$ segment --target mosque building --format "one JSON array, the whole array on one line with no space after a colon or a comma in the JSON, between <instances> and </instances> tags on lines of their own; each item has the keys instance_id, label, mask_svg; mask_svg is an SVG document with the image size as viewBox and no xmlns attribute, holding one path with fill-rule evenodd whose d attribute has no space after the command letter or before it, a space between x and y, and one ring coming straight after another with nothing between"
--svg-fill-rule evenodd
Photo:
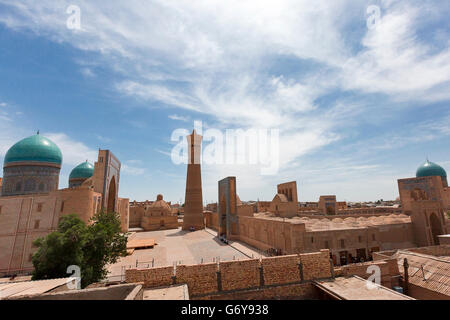
<instances>
[{"instance_id":1,"label":"mosque building","mask_svg":"<svg viewBox=\"0 0 450 320\"><path fill-rule=\"evenodd\" d=\"M343 208L336 200L336 196L321 196L315 210L304 211L298 206L296 182L291 182L278 185L276 196L268 206L255 206L253 212L244 209L242 204L237 204L236 177L229 177L219 181L219 203L217 212L205 212L207 227L217 230L218 234L230 240L240 241L264 251L279 254L292 254L314 252L323 249L329 249L331 257L335 265L343 265L351 262L368 260L374 252L389 250L444 245L450 231L450 191L445 170L440 166L428 160L417 169L416 177L398 180L401 207L361 208Z\"/></svg>"},{"instance_id":2,"label":"mosque building","mask_svg":"<svg viewBox=\"0 0 450 320\"><path fill-rule=\"evenodd\" d=\"M99 150L98 158L94 165L87 161L82 163L73 169L69 178L69 187L65 189L58 189L60 172L63 161L63 154L56 144L39 133L24 139L13 145L7 152L4 159L3 176L0 182L0 274L19 274L28 273L33 271L32 256L36 249L32 244L35 239L43 237L57 229L60 217L69 214L77 214L86 224L99 211L115 212L120 215L123 232L128 231L129 199L118 198L121 162L108 150Z\"/></svg>"},{"instance_id":3,"label":"mosque building","mask_svg":"<svg viewBox=\"0 0 450 320\"><path fill-rule=\"evenodd\" d=\"M93 165L86 160L86 162L82 163L73 169L69 177L69 187L71 188L80 186L87 180L91 178L94 174L94 165Z\"/></svg>"},{"instance_id":4,"label":"mosque building","mask_svg":"<svg viewBox=\"0 0 450 320\"><path fill-rule=\"evenodd\" d=\"M51 192L58 189L60 172L62 163L62 154L59 148L53 142L39 134L37 134L20 141L10 148L6 154L4 161L2 196L8 196L34 194Z\"/></svg>"}]
</instances>

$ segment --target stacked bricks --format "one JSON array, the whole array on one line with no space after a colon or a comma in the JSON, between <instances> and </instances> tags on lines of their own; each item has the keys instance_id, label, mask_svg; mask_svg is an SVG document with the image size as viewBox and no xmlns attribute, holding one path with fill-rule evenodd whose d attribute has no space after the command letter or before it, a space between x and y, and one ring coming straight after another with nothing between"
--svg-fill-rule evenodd
<instances>
[{"instance_id":1,"label":"stacked bricks","mask_svg":"<svg viewBox=\"0 0 450 320\"><path fill-rule=\"evenodd\" d=\"M210 295L196 299L203 300L295 300L311 300L318 299L317 292L313 284L311 283L305 283L303 284L298 284L284 285L260 289L255 289L238 292L231 292L222 294Z\"/></svg>"},{"instance_id":2,"label":"stacked bricks","mask_svg":"<svg viewBox=\"0 0 450 320\"><path fill-rule=\"evenodd\" d=\"M223 291L250 288L259 287L260 283L260 276L259 269L260 263L259 259L252 259L250 260L236 261L224 262L220 263L220 269L222 280L222 287Z\"/></svg>"},{"instance_id":3,"label":"stacked bricks","mask_svg":"<svg viewBox=\"0 0 450 320\"><path fill-rule=\"evenodd\" d=\"M158 287L167 286L172 285L173 281L172 279L174 267L161 267L163 268L142 269L142 270L138 269L126 270L125 279L127 283L143 282L145 288Z\"/></svg>"},{"instance_id":4,"label":"stacked bricks","mask_svg":"<svg viewBox=\"0 0 450 320\"><path fill-rule=\"evenodd\" d=\"M299 283L301 281L299 263L301 263L305 282L309 280L329 278L332 276L329 257L329 250L322 250L320 252L305 254L264 258L261 263L259 259L223 262L219 264L221 288L219 288L218 268L216 263L196 265L182 265L176 267L176 284L188 284L189 294L195 296L220 294L220 291L252 290L261 286L260 270L262 266L264 285L260 290L268 290L267 286L272 285L274 286ZM145 288L168 286L173 285L174 267L169 267L138 270L126 270L126 283L143 282ZM300 287L292 286L293 293L287 296L294 296L301 295L298 291ZM267 297L273 294L273 290L267 293ZM260 298L266 298L263 294ZM388 264L384 263L388 269Z\"/></svg>"},{"instance_id":5,"label":"stacked bricks","mask_svg":"<svg viewBox=\"0 0 450 320\"><path fill-rule=\"evenodd\" d=\"M177 266L176 271L176 279L177 283L184 284L188 284L189 294L192 295L205 294L207 293L218 292L217 277L217 263L209 263L211 264L206 264L187 266L183 265Z\"/></svg>"},{"instance_id":6,"label":"stacked bricks","mask_svg":"<svg viewBox=\"0 0 450 320\"><path fill-rule=\"evenodd\" d=\"M340 268L342 271L342 276L351 276L356 275L364 279L367 279L374 274L372 270L368 268L372 266L376 266L380 268L381 276L381 285L391 288L392 286L391 279L394 274L391 274L391 270L394 266L389 263L385 261L378 261L374 262L369 262L357 264L347 265Z\"/></svg>"},{"instance_id":7,"label":"stacked bricks","mask_svg":"<svg viewBox=\"0 0 450 320\"><path fill-rule=\"evenodd\" d=\"M310 280L317 279L330 278L332 275L330 263L329 250L327 249L325 250L321 250L320 253L316 253L300 254L300 261L303 266L303 270L304 280Z\"/></svg>"},{"instance_id":8,"label":"stacked bricks","mask_svg":"<svg viewBox=\"0 0 450 320\"><path fill-rule=\"evenodd\" d=\"M267 285L283 284L290 283L299 282L301 281L298 263L299 264L300 260L299 255L292 255L288 256L274 257L263 259L262 263L264 278L264 284Z\"/></svg>"}]
</instances>

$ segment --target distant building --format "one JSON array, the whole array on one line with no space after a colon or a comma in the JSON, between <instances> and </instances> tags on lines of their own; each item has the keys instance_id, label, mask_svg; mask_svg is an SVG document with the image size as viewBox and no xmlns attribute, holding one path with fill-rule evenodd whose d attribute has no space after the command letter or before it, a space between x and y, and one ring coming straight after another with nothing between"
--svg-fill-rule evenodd
<instances>
[{"instance_id":1,"label":"distant building","mask_svg":"<svg viewBox=\"0 0 450 320\"><path fill-rule=\"evenodd\" d=\"M219 184L219 199L225 199L219 202L219 219L215 218L213 213L208 213L207 227L217 228L217 222L232 228L231 233L228 229L226 234L234 240L240 240L261 250L278 254L287 254L313 252L329 248L334 264L339 265L370 260L375 252L382 250L402 249L422 246L439 245L439 236L448 234L450 225L446 212L450 212L450 193L447 183L445 170L438 166L427 162L418 169L416 178L398 180L400 197L402 206L347 208L345 203L336 202L336 196L321 196L316 211L312 205L310 211L305 211L306 207L300 207L297 214L291 215L290 209L284 212L280 209L283 204L297 203L295 185L290 183L291 189L285 188L286 184L279 185L278 192L267 211L243 215L233 199L237 197L236 178L222 180ZM440 237L441 241L446 241L446 237Z\"/></svg>"},{"instance_id":2,"label":"distant building","mask_svg":"<svg viewBox=\"0 0 450 320\"><path fill-rule=\"evenodd\" d=\"M178 228L178 219L177 210L172 209L170 203L165 202L163 199L163 195L158 195L156 201L152 202L148 201L138 203L133 201L130 205L130 228L140 228L144 231L151 231L171 229Z\"/></svg>"}]
</instances>

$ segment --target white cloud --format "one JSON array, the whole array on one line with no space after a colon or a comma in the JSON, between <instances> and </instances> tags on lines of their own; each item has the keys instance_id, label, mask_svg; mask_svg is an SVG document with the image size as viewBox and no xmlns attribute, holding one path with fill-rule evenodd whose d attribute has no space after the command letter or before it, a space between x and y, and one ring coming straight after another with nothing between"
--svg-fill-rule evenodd
<instances>
[{"instance_id":1,"label":"white cloud","mask_svg":"<svg viewBox=\"0 0 450 320\"><path fill-rule=\"evenodd\" d=\"M87 78L91 78L96 77L96 74L89 68L82 68L80 71L83 76Z\"/></svg>"},{"instance_id":2,"label":"white cloud","mask_svg":"<svg viewBox=\"0 0 450 320\"><path fill-rule=\"evenodd\" d=\"M15 30L29 30L58 42L65 42L83 50L99 52L104 60L93 64L103 64L122 76L116 84L117 92L142 100L153 108L155 103L213 116L216 127L269 128L280 129L283 174L299 175L297 165L303 156L337 141L345 135L340 132L359 122L359 116L372 107L365 100L345 102L339 101L318 102L332 92L367 94L375 93L385 96L387 106L380 106L380 116L387 117L394 113L399 101L407 103L406 109L416 107L418 103L450 100L450 49L447 30L436 30L437 43L418 35L423 29L430 28L428 16L445 18L450 11L446 2L420 1L381 1L382 18L378 27L372 30L365 29L365 8L374 1L305 1L296 0L274 1L207 1L171 0L108 2L78 1L82 15L82 31L75 32L65 29L66 9L70 1L24 1L2 0L14 11L0 13L0 22ZM386 149L418 141L413 139L434 139L439 133L448 133L448 126L443 122L435 131L419 138L410 138L402 134L392 138L382 135L371 147L382 146ZM271 72L269 66L285 56L296 59L300 73ZM249 176L253 171L246 168L227 171L241 173L245 182L253 186L267 184L269 180L262 181L260 176ZM220 168L210 168L210 173L215 179L220 175L230 175ZM142 121L129 120L130 124L142 130L147 126ZM168 118L184 121L189 119L172 113ZM81 62L82 70L91 70L92 64ZM313 65L312 72L303 71L302 64ZM125 167L124 171L139 172L139 168ZM292 164L297 171L285 171ZM336 159L330 158L331 165L336 164Z\"/></svg>"},{"instance_id":3,"label":"white cloud","mask_svg":"<svg viewBox=\"0 0 450 320\"><path fill-rule=\"evenodd\" d=\"M397 2L387 7L377 27L368 31L362 41L363 49L358 55L349 58L343 67L342 79L344 88L351 89L358 89L368 92L378 92L391 95L398 100L408 101L418 99L428 101L437 101L450 99L449 87L450 83L450 50L448 46L436 52L435 44L426 43L418 38L417 32L424 14L434 6L424 4L417 6L402 2Z\"/></svg>"},{"instance_id":4,"label":"white cloud","mask_svg":"<svg viewBox=\"0 0 450 320\"><path fill-rule=\"evenodd\" d=\"M137 176L139 176L145 173L146 171L144 168L136 167L126 164L122 164L122 166L121 168L123 173L130 175Z\"/></svg>"},{"instance_id":5,"label":"white cloud","mask_svg":"<svg viewBox=\"0 0 450 320\"><path fill-rule=\"evenodd\" d=\"M174 120L179 121L188 122L190 121L190 117L186 116L182 116L175 114L171 115L169 115L168 118Z\"/></svg>"},{"instance_id":6,"label":"white cloud","mask_svg":"<svg viewBox=\"0 0 450 320\"><path fill-rule=\"evenodd\" d=\"M60 149L63 155L63 165L72 166L76 166L83 162L87 160L92 163L97 160L98 155L98 151L90 148L83 143L75 140L63 133L46 133L44 135L56 144Z\"/></svg>"}]
</instances>

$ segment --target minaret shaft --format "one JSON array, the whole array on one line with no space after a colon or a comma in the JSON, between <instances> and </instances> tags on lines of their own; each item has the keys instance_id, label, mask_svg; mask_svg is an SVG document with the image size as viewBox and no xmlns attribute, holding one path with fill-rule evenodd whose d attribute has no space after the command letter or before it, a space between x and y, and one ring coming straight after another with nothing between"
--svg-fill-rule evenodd
<instances>
[{"instance_id":1,"label":"minaret shaft","mask_svg":"<svg viewBox=\"0 0 450 320\"><path fill-rule=\"evenodd\" d=\"M188 148L189 152L187 172L185 201L183 225L182 230L189 230L193 229L198 230L204 229L203 203L202 192L201 167L201 148L202 136L196 134L195 129L191 135L187 136Z\"/></svg>"}]
</instances>

